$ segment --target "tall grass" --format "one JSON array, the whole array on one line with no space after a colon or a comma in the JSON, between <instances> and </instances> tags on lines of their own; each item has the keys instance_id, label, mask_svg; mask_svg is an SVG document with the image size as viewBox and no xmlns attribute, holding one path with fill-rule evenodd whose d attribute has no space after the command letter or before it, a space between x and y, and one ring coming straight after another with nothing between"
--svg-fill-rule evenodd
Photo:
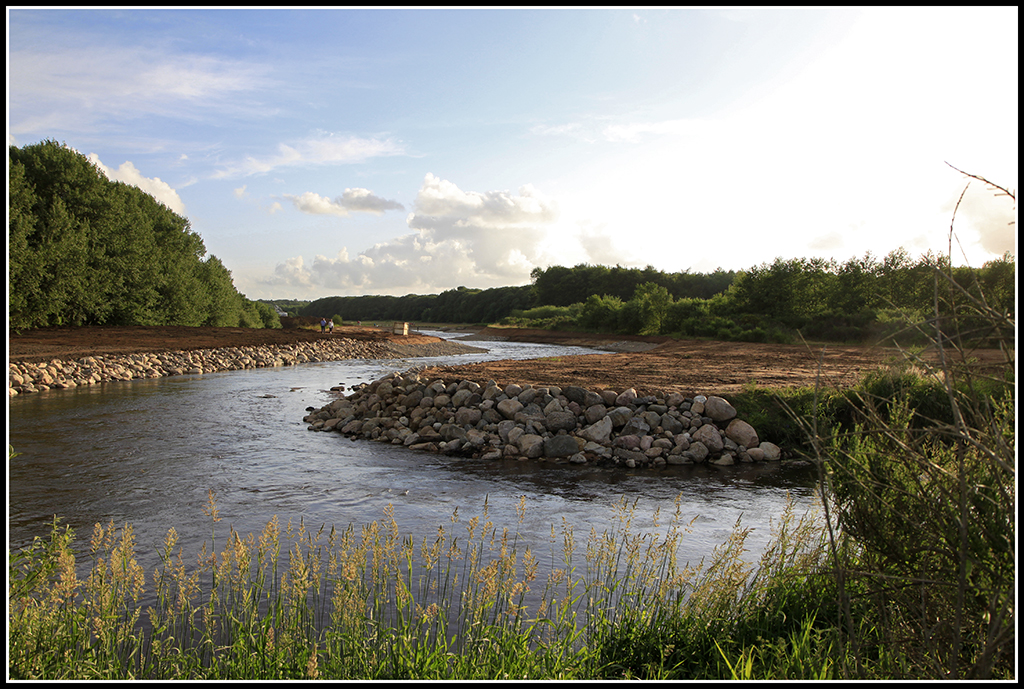
<instances>
[{"instance_id":1,"label":"tall grass","mask_svg":"<svg viewBox=\"0 0 1024 689\"><path fill-rule=\"evenodd\" d=\"M616 528L580 539L568 523L552 528L549 561L544 563L520 540L518 529L495 526L486 513L464 521L457 509L435 535L417 544L402 534L389 505L381 520L342 531L313 530L271 519L261 533L244 536L229 529L221 549L215 549L217 507L210 496L211 541L191 561L182 554L174 529L168 531L156 569L146 578L137 563L131 526L97 526L92 538L87 576L82 580L72 550L73 532L55 520L49 537L10 557L9 676L20 679L215 679L250 678L423 679L578 678L675 675L684 670L698 676L720 676L727 666L714 651L713 640L735 649L731 628L764 604L775 610L780 599L803 600L798 591L819 559L820 542L811 547L811 519L787 513L755 576L743 555L747 531L738 524L732 538L703 564L680 566L675 557L689 525L681 523L678 502L674 513L636 527L636 503L620 502ZM700 647L682 637L668 641L666 633L699 633ZM145 585L152 588L156 602L143 608L139 601ZM529 509L524 497L518 507L520 523ZM775 634L769 620L761 632Z\"/></svg>"}]
</instances>

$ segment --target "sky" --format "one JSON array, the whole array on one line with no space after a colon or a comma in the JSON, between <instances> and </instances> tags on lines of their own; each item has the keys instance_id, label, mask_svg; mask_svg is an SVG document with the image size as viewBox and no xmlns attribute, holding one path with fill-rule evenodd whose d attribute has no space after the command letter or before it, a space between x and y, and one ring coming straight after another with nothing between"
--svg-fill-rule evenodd
<instances>
[{"instance_id":1,"label":"sky","mask_svg":"<svg viewBox=\"0 0 1024 689\"><path fill-rule=\"evenodd\" d=\"M236 288L250 299L310 299L359 294L431 294L458 287L482 288L529 284L531 270L556 265L652 266L665 272L740 270L781 259L882 257L902 247L914 259L930 251L974 267L1016 250L1015 202L956 169L1016 191L1018 164L1018 8L868 8L332 9L45 9L8 7L8 144L20 147L54 139L86 155L110 178L136 185L188 219L207 247L231 272Z\"/></svg>"}]
</instances>

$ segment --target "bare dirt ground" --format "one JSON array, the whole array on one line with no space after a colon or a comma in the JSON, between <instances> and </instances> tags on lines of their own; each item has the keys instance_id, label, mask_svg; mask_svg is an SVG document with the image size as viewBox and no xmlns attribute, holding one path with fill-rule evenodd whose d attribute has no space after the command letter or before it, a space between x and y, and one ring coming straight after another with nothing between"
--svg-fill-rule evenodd
<instances>
[{"instance_id":1,"label":"bare dirt ground","mask_svg":"<svg viewBox=\"0 0 1024 689\"><path fill-rule=\"evenodd\" d=\"M673 339L665 337L598 335L504 328L486 328L475 333L473 340L499 339L596 347L617 350L593 355L557 357L525 361L502 361L432 369L437 375L494 380L502 384L510 382L622 390L633 386L641 394L659 391L722 394L736 391L752 381L763 387L797 387L814 385L819 375L822 385L845 387L856 383L864 372L899 357L895 350L860 346L827 345L818 347ZM289 319L284 329L156 327L106 327L48 328L9 334L9 361L73 360L87 356L261 345L279 345L329 337ZM438 338L414 334L409 336L394 335L382 328L354 327L336 328L333 336L368 341L390 340L409 345L436 343ZM982 361L997 361L998 351L974 352Z\"/></svg>"},{"instance_id":2,"label":"bare dirt ground","mask_svg":"<svg viewBox=\"0 0 1024 689\"><path fill-rule=\"evenodd\" d=\"M73 360L88 356L268 345L285 345L303 341L314 341L329 337L344 337L361 341L381 341L392 339L407 344L421 344L437 342L438 338L419 335L396 336L383 329L364 327L335 328L333 335L321 334L318 324L312 330L302 326L313 325L316 319L310 319L309 325L297 319L281 319L286 327L279 329L152 326L109 327L105 326L41 328L20 333L9 332L8 347L8 361L43 362L54 359Z\"/></svg>"},{"instance_id":3,"label":"bare dirt ground","mask_svg":"<svg viewBox=\"0 0 1024 689\"><path fill-rule=\"evenodd\" d=\"M835 346L813 349L804 346L672 339L667 337L617 336L590 336L574 333L504 329L485 329L472 339L502 338L511 340L609 348L617 351L595 355L566 356L524 361L499 361L436 369L439 375L456 374L494 380L500 384L512 382L563 386L571 384L595 390L636 388L640 394L673 391L694 394L716 394L734 392L752 381L764 387L796 387L813 385L819 372L824 385L847 386L854 384L864 372L880 365L894 356L895 352L865 347Z\"/></svg>"}]
</instances>

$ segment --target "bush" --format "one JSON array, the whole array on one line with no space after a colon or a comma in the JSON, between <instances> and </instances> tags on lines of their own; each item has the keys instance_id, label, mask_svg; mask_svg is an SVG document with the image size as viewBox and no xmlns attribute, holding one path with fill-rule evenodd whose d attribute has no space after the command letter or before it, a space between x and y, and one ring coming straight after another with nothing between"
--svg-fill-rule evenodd
<instances>
[{"instance_id":1,"label":"bush","mask_svg":"<svg viewBox=\"0 0 1024 689\"><path fill-rule=\"evenodd\" d=\"M933 325L940 322L952 333L965 318L985 322L985 331L999 334L1004 351L1014 351L1014 323L1006 313L990 309L977 300L936 299L939 311L917 329L922 334L935 333L931 346L938 356L931 361L910 350L904 363L868 375L859 388L845 395L843 432L817 434L811 439L824 468L824 490L834 504L836 540L847 539L860 551L856 558L836 560L836 571L842 585L851 644L857 647L858 673L888 647L898 644L906 659L897 672L906 677L965 678L1014 677L1015 522L1015 373L1013 357L1008 354L1002 371L995 375L972 366L968 339L949 339ZM877 621L870 632L855 626L853 608L860 605L857 616ZM938 274L952 285L951 294L960 295L950 275Z\"/></svg>"}]
</instances>

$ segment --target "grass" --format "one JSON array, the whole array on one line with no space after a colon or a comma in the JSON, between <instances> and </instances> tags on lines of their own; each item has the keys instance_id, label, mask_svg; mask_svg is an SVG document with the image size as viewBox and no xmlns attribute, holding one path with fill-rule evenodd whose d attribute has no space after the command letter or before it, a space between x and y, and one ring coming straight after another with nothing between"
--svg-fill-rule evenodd
<instances>
[{"instance_id":1,"label":"grass","mask_svg":"<svg viewBox=\"0 0 1024 689\"><path fill-rule=\"evenodd\" d=\"M680 566L674 556L687 530L676 512L642 530L634 528L635 504L619 503L617 528L580 539L568 523L552 531L553 553L543 566L514 529L494 525L484 514L464 521L455 510L448 525L418 545L402 535L389 506L381 520L356 528L315 532L272 519L260 534L239 535L230 529L220 551L215 549L217 511L210 496L211 541L192 561L182 554L173 528L168 532L157 569L147 578L137 564L131 526L96 526L91 541L87 576L81 579L71 546L75 534L55 520L49 537L11 556L9 621L10 677L17 679L268 679L293 678L376 679L571 679L673 675L718 676L728 665L701 647L702 662L681 662L681 638L669 643L664 630L716 626L727 649L735 650L724 621L779 595L767 593L765 575L753 576L742 557L747 530L738 525L731 541L700 566ZM821 542L813 542L812 518L786 514L769 557L806 567L819 558ZM139 602L145 587L155 592L156 604L143 608ZM528 508L524 497L519 506L520 522Z\"/></svg>"}]
</instances>

